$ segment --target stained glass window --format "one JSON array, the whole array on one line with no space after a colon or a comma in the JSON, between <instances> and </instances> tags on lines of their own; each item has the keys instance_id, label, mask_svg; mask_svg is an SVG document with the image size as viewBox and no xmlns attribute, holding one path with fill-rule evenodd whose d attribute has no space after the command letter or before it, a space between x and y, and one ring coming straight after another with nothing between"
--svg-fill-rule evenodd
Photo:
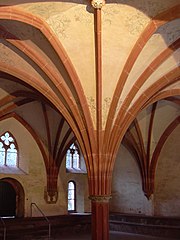
<instances>
[{"instance_id":1,"label":"stained glass window","mask_svg":"<svg viewBox=\"0 0 180 240\"><path fill-rule=\"evenodd\" d=\"M17 166L18 161L17 160L18 157L17 146L16 142L14 138L10 132L6 132L0 136L0 166L13 166L11 167Z\"/></svg>"},{"instance_id":2,"label":"stained glass window","mask_svg":"<svg viewBox=\"0 0 180 240\"><path fill-rule=\"evenodd\" d=\"M75 201L76 197L75 199L76 195L75 188L75 183L73 181L69 181L71 182L68 182L68 211L75 211Z\"/></svg>"},{"instance_id":3,"label":"stained glass window","mask_svg":"<svg viewBox=\"0 0 180 240\"><path fill-rule=\"evenodd\" d=\"M73 143L67 151L66 156L66 168L69 169L78 169L79 171L80 167L80 157L79 150L76 144Z\"/></svg>"}]
</instances>

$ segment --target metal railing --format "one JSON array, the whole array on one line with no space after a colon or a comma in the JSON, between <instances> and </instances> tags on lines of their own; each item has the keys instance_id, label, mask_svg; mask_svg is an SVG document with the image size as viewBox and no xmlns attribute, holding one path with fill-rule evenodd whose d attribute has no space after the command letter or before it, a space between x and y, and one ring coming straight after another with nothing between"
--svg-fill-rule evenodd
<instances>
[{"instance_id":1,"label":"metal railing","mask_svg":"<svg viewBox=\"0 0 180 240\"><path fill-rule=\"evenodd\" d=\"M47 217L37 205L36 203L31 203L31 218L32 216L32 206L34 205L39 212L41 213L44 218L48 223L48 239L50 240L51 238L51 224L48 218Z\"/></svg>"},{"instance_id":2,"label":"metal railing","mask_svg":"<svg viewBox=\"0 0 180 240\"><path fill-rule=\"evenodd\" d=\"M2 217L0 217L1 223L2 221L3 229L3 240L6 240L6 226L4 221Z\"/></svg>"}]
</instances>

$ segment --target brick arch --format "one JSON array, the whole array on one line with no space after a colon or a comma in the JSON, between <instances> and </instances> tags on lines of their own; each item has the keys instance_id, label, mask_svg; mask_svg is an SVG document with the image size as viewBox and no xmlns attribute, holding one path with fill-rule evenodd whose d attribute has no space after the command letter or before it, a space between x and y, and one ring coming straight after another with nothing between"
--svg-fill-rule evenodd
<instances>
[{"instance_id":1,"label":"brick arch","mask_svg":"<svg viewBox=\"0 0 180 240\"><path fill-rule=\"evenodd\" d=\"M66 70L69 75L80 102L80 110L84 117L85 123L81 117L81 114L74 114L73 118L65 116L66 119L70 125L77 136L79 142L81 146L83 153L86 154L91 153L91 148L95 149L95 137L93 129L93 124L87 102L81 83L73 65L70 60L68 56L60 42L57 38L55 34L52 32L47 23L40 18L13 6L2 6L0 9L0 19L14 20L22 22L30 25L40 30L49 42L56 52L64 65ZM83 123L77 128L74 123L76 120L76 125L79 125L79 122ZM68 100L70 109L72 106ZM63 116L64 115L65 108L62 112ZM88 131L89 139L86 131ZM88 140L92 138L92 141ZM49 94L49 92L45 92Z\"/></svg>"},{"instance_id":2,"label":"brick arch","mask_svg":"<svg viewBox=\"0 0 180 240\"><path fill-rule=\"evenodd\" d=\"M112 155L112 156L116 156L116 154L118 150L119 145L125 133L139 111L141 111L149 100L154 98L152 97L161 91L169 85L174 83L178 81L179 79L180 68L178 67L176 68L165 75L158 80L147 89L142 94L135 102L128 111L121 122L121 124L119 124L120 120L120 115L116 120L116 131L114 134L111 147ZM112 157L109 163L109 171L112 171L115 159Z\"/></svg>"},{"instance_id":3,"label":"brick arch","mask_svg":"<svg viewBox=\"0 0 180 240\"><path fill-rule=\"evenodd\" d=\"M72 122L72 119L69 112L67 110L63 105L62 103L54 93L53 91L49 90L49 89L46 85L41 83L41 81L39 81L39 79L33 77L26 72L23 71L14 67L15 66L9 66L8 69L4 63L1 63L0 66L0 76L14 81L22 81L23 83L27 83L27 84L35 89L39 92L43 94L62 114L64 116L68 123L70 122L72 124L70 125L78 139L79 142L82 143L81 138L81 136L74 122ZM83 132L83 130L85 128L81 128ZM47 94L48 92L48 96Z\"/></svg>"},{"instance_id":4,"label":"brick arch","mask_svg":"<svg viewBox=\"0 0 180 240\"><path fill-rule=\"evenodd\" d=\"M131 103L141 87L145 83L152 73L154 71L166 60L170 57L173 51L178 49L180 46L180 39L179 39L173 43L157 56L147 67L136 81L126 97L118 113L119 116L121 116L122 120L126 113L124 110L124 109L128 109Z\"/></svg>"},{"instance_id":5,"label":"brick arch","mask_svg":"<svg viewBox=\"0 0 180 240\"><path fill-rule=\"evenodd\" d=\"M165 99L169 97L176 96L180 95L180 89L171 89L164 91L154 95L151 99L144 104L143 108L146 108L148 105L153 104L153 103L163 99Z\"/></svg>"},{"instance_id":6,"label":"brick arch","mask_svg":"<svg viewBox=\"0 0 180 240\"><path fill-rule=\"evenodd\" d=\"M75 102L71 96L71 93L69 89L65 84L63 80L61 75L57 75L59 76L57 77L56 73L54 73L53 69L49 67L49 66L45 60L46 59L42 58L40 54L38 54L38 52L29 47L29 46L26 42L20 41L17 38L17 37L8 32L3 28L1 30L2 37L3 35L6 39L8 35L8 38L10 38L5 40L10 43L14 46L21 51L37 65L47 76L53 83L62 95L70 107L71 105L71 112L72 110L74 116L76 116L76 125L78 122L80 128L84 128L83 127L82 119L80 117L77 106ZM62 109L62 108L63 107L59 108Z\"/></svg>"},{"instance_id":7,"label":"brick arch","mask_svg":"<svg viewBox=\"0 0 180 240\"><path fill-rule=\"evenodd\" d=\"M151 62L137 80L122 104L122 105L117 115L117 117L115 121L115 125L117 125L121 124L126 115L126 111L124 110L128 110L130 112L128 109L135 96L141 87L156 68L158 68L161 64L163 62L170 56L173 51L173 50L177 50L180 46L180 41L178 38L178 40L170 45L170 49L169 47L165 49L162 53ZM111 135L112 135L114 139L114 136L118 129L114 128ZM156 83L154 84L151 85L154 86L159 85ZM147 96L149 96L147 92L146 95L145 93L147 99ZM167 82L166 84L168 85L169 83ZM149 102L150 100L152 98L149 98ZM155 88L158 89L158 88L159 87ZM154 92L153 96L155 94Z\"/></svg>"},{"instance_id":8,"label":"brick arch","mask_svg":"<svg viewBox=\"0 0 180 240\"><path fill-rule=\"evenodd\" d=\"M67 121L69 124L69 121L71 125L70 125L74 132L80 144L82 144L82 149L84 150L84 147L82 139L81 134L78 129L74 122L73 122L69 112L67 110L63 105L56 95L55 95L53 91L49 90L45 84L42 84L42 82L38 80L40 79L35 78L28 74L28 73L16 68L15 66L9 66L8 69L4 63L1 63L0 66L0 76L4 77L5 78L10 78L11 80L18 81L20 80L21 81L28 84L28 85L33 87L35 89L41 93L60 111ZM81 127L82 131L85 128ZM84 153L86 151L82 152ZM47 94L48 92L48 96Z\"/></svg>"},{"instance_id":9,"label":"brick arch","mask_svg":"<svg viewBox=\"0 0 180 240\"><path fill-rule=\"evenodd\" d=\"M152 194L154 190L154 183L156 167L158 162L159 156L164 145L167 140L171 134L176 128L180 123L180 117L178 117L172 121L165 130L159 140L155 149L153 153L152 160L150 166L150 190Z\"/></svg>"},{"instance_id":10,"label":"brick arch","mask_svg":"<svg viewBox=\"0 0 180 240\"><path fill-rule=\"evenodd\" d=\"M62 114L64 116L68 123L70 122L71 123L70 127L71 126L79 141L80 142L81 142L81 138L79 132L72 119L69 113L62 103L54 93L53 91L52 91L44 84L37 78L33 77L29 74L28 73L16 68L15 66L8 66L8 69L7 67L4 63L0 62L0 76L4 77L5 78L9 78L9 76L11 80L18 81L20 80L21 81L28 84L28 85L32 87L44 95L53 105L57 107L57 108ZM48 92L48 96L47 94Z\"/></svg>"},{"instance_id":11,"label":"brick arch","mask_svg":"<svg viewBox=\"0 0 180 240\"><path fill-rule=\"evenodd\" d=\"M16 217L24 217L25 200L25 196L24 189L21 183L17 180L13 178L11 178L7 177L9 178L4 178L0 179L0 181L9 183L14 189L16 193Z\"/></svg>"},{"instance_id":12,"label":"brick arch","mask_svg":"<svg viewBox=\"0 0 180 240\"><path fill-rule=\"evenodd\" d=\"M128 77L129 73L132 69L138 57L148 41L155 32L157 28L179 17L180 17L180 4L177 4L177 5L159 14L153 18L145 29L140 36L129 55L127 60L122 71L116 87L109 111L106 124L104 137L106 140L104 145L104 149L108 149L108 148L110 141L110 135L113 139L113 134L111 134L112 128L112 119L116 118L115 117L115 114L119 99L121 95L123 88L124 85Z\"/></svg>"},{"instance_id":13,"label":"brick arch","mask_svg":"<svg viewBox=\"0 0 180 240\"><path fill-rule=\"evenodd\" d=\"M119 119L120 115L117 116L116 122L113 126L115 126L113 130L112 125L112 118L114 121L115 113L119 99L121 95L123 87L128 77L129 73L132 69L135 63L137 58L140 54L142 50L150 38L159 27L179 17L180 15L180 4L179 4L167 10L154 17L150 22L141 35L134 46L126 62L121 74L117 85L114 94L110 107L107 119L105 130L104 139L106 140L104 146L104 150L106 153L110 153L110 160L107 166L110 172L113 170L113 162L115 161L115 157L117 152L117 149L121 141L123 136L127 130L127 126L131 123L135 116L132 109L127 112L126 116L121 124ZM116 128L121 129L126 129L126 130L122 130L120 136ZM145 98L145 102L149 101L147 98L148 94L143 96ZM163 53L165 58L168 51L167 49L165 53ZM139 105L135 104L136 108L136 111ZM177 42L178 46L179 44L178 40ZM142 102L142 97L140 97L140 98ZM159 61L158 59L154 61ZM141 103L138 104L142 106ZM127 119L131 119L130 121ZM174 45L171 46L174 47ZM158 84L161 85L161 83ZM155 87L155 85L152 86Z\"/></svg>"}]
</instances>

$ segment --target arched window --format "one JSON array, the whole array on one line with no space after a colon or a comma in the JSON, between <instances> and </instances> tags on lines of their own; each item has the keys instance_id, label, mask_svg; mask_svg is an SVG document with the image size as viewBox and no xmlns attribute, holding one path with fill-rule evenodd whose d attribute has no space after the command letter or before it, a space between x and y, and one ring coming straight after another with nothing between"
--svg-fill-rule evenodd
<instances>
[{"instance_id":1,"label":"arched window","mask_svg":"<svg viewBox=\"0 0 180 240\"><path fill-rule=\"evenodd\" d=\"M76 211L76 189L75 182L73 181L69 181L68 184L68 210L69 212L73 212Z\"/></svg>"},{"instance_id":2,"label":"arched window","mask_svg":"<svg viewBox=\"0 0 180 240\"><path fill-rule=\"evenodd\" d=\"M17 144L14 138L10 132L6 132L0 136L0 166L7 166L14 167L18 167L18 157Z\"/></svg>"},{"instance_id":3,"label":"arched window","mask_svg":"<svg viewBox=\"0 0 180 240\"><path fill-rule=\"evenodd\" d=\"M66 168L69 169L75 169L79 170L80 168L80 155L79 150L76 144L73 143L69 148L67 151L66 156Z\"/></svg>"}]
</instances>

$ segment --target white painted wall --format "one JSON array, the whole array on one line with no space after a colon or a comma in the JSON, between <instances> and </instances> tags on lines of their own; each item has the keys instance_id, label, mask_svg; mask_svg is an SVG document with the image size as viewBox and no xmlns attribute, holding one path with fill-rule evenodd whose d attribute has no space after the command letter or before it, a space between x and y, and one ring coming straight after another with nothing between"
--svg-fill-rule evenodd
<instances>
[{"instance_id":1,"label":"white painted wall","mask_svg":"<svg viewBox=\"0 0 180 240\"><path fill-rule=\"evenodd\" d=\"M144 194L142 190L141 176L136 163L132 156L125 147L121 145L115 165L114 170L112 188L112 199L110 203L110 210L114 212L129 213L137 214L138 213L149 215L170 216L180 216L180 150L179 139L180 127L178 127L172 134L168 139L163 148L160 155L159 160L156 171L155 180L155 188L154 195L152 195L150 200L148 201Z\"/></svg>"},{"instance_id":2,"label":"white painted wall","mask_svg":"<svg viewBox=\"0 0 180 240\"><path fill-rule=\"evenodd\" d=\"M155 192L153 197L148 201L142 190L141 176L136 163L132 156L124 146L121 146L115 164L113 176L112 191L112 198L110 202L110 210L114 212L129 213L137 213L149 215L180 216L180 158L179 137L180 127L173 132L161 152L156 174L155 183ZM88 198L88 183L87 174L66 173L65 164L65 159L62 164L58 180L58 185L59 197L56 204L47 204L44 199L44 189L46 185L46 178L44 162L40 151L35 141L27 130L19 122L12 118L0 122L0 134L4 133L7 130L13 134L17 141L20 153L20 162L21 168L27 173L21 172L20 174L0 173L0 178L9 177L16 179L22 184L25 192L25 216L30 216L30 203L35 201L46 215L50 215L67 214L67 191L68 181L73 180L76 182L77 192L77 212L89 212L91 208L91 204ZM33 214L37 216L40 213L34 212Z\"/></svg>"},{"instance_id":3,"label":"white painted wall","mask_svg":"<svg viewBox=\"0 0 180 240\"><path fill-rule=\"evenodd\" d=\"M13 118L9 118L11 119L4 120L0 122L0 134L4 133L7 130L11 132L16 139L18 145L19 151L19 156L20 166L23 171L17 174L9 173L0 173L0 178L9 177L13 178L19 181L24 188L25 196L25 216L30 216L30 208L31 202L35 202L40 208L44 208L45 204L43 196L44 196L44 187L46 183L45 168L41 153L35 141L31 135L23 125Z\"/></svg>"},{"instance_id":4,"label":"white painted wall","mask_svg":"<svg viewBox=\"0 0 180 240\"><path fill-rule=\"evenodd\" d=\"M73 181L76 183L76 204L77 202L76 208L77 212L81 212L79 213L85 212L89 212L90 210L90 201L88 198L88 181L87 174L85 173L74 173L66 172L65 159L64 159L63 163L62 163L60 171L59 178L62 183L63 195L64 193L65 201L64 206L67 212L67 192L68 182L72 180Z\"/></svg>"},{"instance_id":5,"label":"white painted wall","mask_svg":"<svg viewBox=\"0 0 180 240\"><path fill-rule=\"evenodd\" d=\"M155 215L172 216L180 216L180 137L179 139L180 133L180 125L172 134L167 140L161 152L157 167L155 179L155 186L154 201L155 199L154 207L154 211Z\"/></svg>"},{"instance_id":6,"label":"white painted wall","mask_svg":"<svg viewBox=\"0 0 180 240\"><path fill-rule=\"evenodd\" d=\"M152 215L153 210L152 207L152 201L150 200L148 201L144 194L142 190L141 178L140 173L138 169L138 167L135 161L131 155L123 145L121 145L115 165L114 169L112 187L112 198L110 202L110 211L115 212L125 213L142 214Z\"/></svg>"},{"instance_id":7,"label":"white painted wall","mask_svg":"<svg viewBox=\"0 0 180 240\"><path fill-rule=\"evenodd\" d=\"M15 179L19 181L23 187L25 192L25 217L30 216L31 212L30 206L31 202L35 202L38 206L43 212L45 214L49 216L54 215L67 214L67 184L69 180L73 180L76 182L77 192L77 211L80 212L89 211L89 205L88 194L87 185L88 187L87 178L87 174L78 174L66 173L65 164L65 160L62 164L58 180L58 199L57 203L53 204L47 204L44 198L44 191L46 184L46 172L44 162L40 151L35 141L32 136L23 125L13 118L11 118L6 120L0 121L0 135L6 131L10 131L16 139L19 148L20 160L20 164L22 171L15 174L1 171L0 174L0 178L10 177ZM37 210L33 208L33 216L42 216Z\"/></svg>"}]
</instances>

